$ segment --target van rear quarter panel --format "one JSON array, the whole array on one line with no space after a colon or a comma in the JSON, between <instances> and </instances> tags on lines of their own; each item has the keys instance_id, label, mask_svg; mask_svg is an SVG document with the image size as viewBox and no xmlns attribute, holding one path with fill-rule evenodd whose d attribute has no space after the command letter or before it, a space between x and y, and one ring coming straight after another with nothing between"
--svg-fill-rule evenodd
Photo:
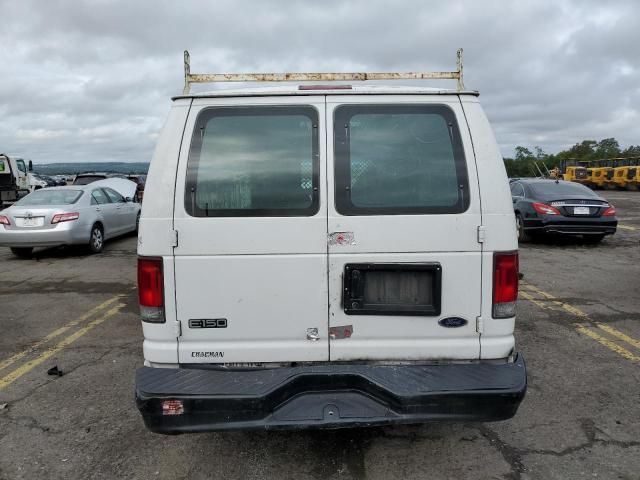
<instances>
[{"instance_id":1,"label":"van rear quarter panel","mask_svg":"<svg viewBox=\"0 0 640 480\"><path fill-rule=\"evenodd\" d=\"M479 188L481 193L482 221L485 231L485 239L483 249L482 293L483 297L482 306L483 330L481 336L481 358L485 359L504 358L510 354L514 348L514 338L513 334L515 319L492 319L493 275L493 256L495 252L518 250L517 237L514 214L508 182L503 160L491 126L477 98L465 96L461 98L473 143L478 175Z\"/></svg>"},{"instance_id":2,"label":"van rear quarter panel","mask_svg":"<svg viewBox=\"0 0 640 480\"><path fill-rule=\"evenodd\" d=\"M158 324L142 322L144 337L143 351L146 362L162 364L176 364L178 356L175 326L176 316L173 252L170 235L173 228L173 193L175 189L176 173L183 132L191 102L191 100L182 99L174 101L164 126L160 133L154 154L150 165L142 211L138 239L138 256L163 257L164 281L165 313L166 322Z\"/></svg>"}]
</instances>

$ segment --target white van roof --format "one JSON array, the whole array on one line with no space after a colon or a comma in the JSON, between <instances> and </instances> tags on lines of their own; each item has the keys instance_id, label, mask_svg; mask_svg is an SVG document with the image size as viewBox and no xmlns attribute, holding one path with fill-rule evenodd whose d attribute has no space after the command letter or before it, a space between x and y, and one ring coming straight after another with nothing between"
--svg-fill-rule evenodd
<instances>
[{"instance_id":1,"label":"white van roof","mask_svg":"<svg viewBox=\"0 0 640 480\"><path fill-rule=\"evenodd\" d=\"M356 95L360 94L381 95L465 95L479 96L479 91L427 87L411 86L370 85L326 84L315 85L311 84L303 84L299 85L293 85L220 89L204 92L193 92L172 97L173 100L184 98L236 97L259 96L289 96L296 95L300 96L311 95Z\"/></svg>"}]
</instances>

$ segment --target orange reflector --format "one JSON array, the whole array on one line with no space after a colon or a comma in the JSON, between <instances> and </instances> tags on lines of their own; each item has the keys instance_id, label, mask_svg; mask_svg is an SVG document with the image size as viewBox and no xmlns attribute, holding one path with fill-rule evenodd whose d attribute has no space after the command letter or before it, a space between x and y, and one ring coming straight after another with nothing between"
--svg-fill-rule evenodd
<instances>
[{"instance_id":1,"label":"orange reflector","mask_svg":"<svg viewBox=\"0 0 640 480\"><path fill-rule=\"evenodd\" d=\"M164 400L161 402L162 408L162 415L180 415L184 413L184 409L183 402L180 400L171 399L173 400Z\"/></svg>"}]
</instances>

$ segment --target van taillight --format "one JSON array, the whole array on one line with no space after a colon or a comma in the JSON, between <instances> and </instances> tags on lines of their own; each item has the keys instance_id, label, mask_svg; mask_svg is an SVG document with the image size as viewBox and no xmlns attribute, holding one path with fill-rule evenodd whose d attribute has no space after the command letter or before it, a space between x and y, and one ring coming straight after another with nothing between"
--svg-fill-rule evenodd
<instances>
[{"instance_id":1,"label":"van taillight","mask_svg":"<svg viewBox=\"0 0 640 480\"><path fill-rule=\"evenodd\" d=\"M518 292L518 277L519 271L518 252L499 252L494 254L493 296L493 303L492 314L493 318L509 318L515 316L516 303Z\"/></svg>"},{"instance_id":2,"label":"van taillight","mask_svg":"<svg viewBox=\"0 0 640 480\"><path fill-rule=\"evenodd\" d=\"M148 322L157 322L161 323L165 321L164 308L164 293L163 270L162 258L152 258L138 257L138 288L140 311L142 320Z\"/></svg>"}]
</instances>

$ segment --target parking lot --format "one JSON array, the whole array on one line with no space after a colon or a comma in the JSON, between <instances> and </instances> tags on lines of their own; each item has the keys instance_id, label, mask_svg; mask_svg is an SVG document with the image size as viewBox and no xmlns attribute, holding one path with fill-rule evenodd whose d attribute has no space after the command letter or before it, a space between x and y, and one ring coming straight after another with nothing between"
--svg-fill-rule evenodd
<instances>
[{"instance_id":1,"label":"parking lot","mask_svg":"<svg viewBox=\"0 0 640 480\"><path fill-rule=\"evenodd\" d=\"M108 243L101 255L89 256L78 250L44 250L27 260L15 259L7 248L0 248L0 445L0 478L190 478L268 478L325 479L333 478L560 479L587 478L640 479L640 192L603 192L617 208L620 221L618 232L595 247L576 240L553 240L521 246L521 270L523 274L515 339L528 364L530 389L514 420L490 424L442 424L331 431L217 433L167 437L147 432L133 402L134 370L142 364L142 334L137 316L136 277L136 238L131 236ZM62 376L46 373L56 365Z\"/></svg>"}]
</instances>

